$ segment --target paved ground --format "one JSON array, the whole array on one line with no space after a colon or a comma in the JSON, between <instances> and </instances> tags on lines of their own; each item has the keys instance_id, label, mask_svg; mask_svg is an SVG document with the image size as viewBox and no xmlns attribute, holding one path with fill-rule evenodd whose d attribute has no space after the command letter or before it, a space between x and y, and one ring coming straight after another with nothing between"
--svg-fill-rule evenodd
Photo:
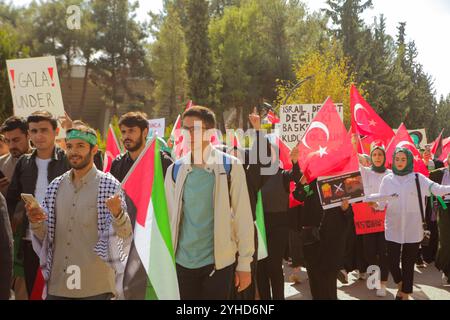
<instances>
[{"instance_id":1,"label":"paved ground","mask_svg":"<svg viewBox=\"0 0 450 320\"><path fill-rule=\"evenodd\" d=\"M442 286L441 274L431 263L426 269L416 269L414 281L414 291L410 298L416 300L450 300L450 285ZM388 293L386 297L380 298L375 295L375 290L367 290L366 281L356 279L353 273L349 273L349 283L344 285L337 281L338 285L338 298L341 300L393 300L397 290L391 276L389 278L387 289ZM285 266L285 294L287 300L312 300L306 271L303 267L300 272L301 284L294 284L288 280L292 270L289 266Z\"/></svg>"}]
</instances>

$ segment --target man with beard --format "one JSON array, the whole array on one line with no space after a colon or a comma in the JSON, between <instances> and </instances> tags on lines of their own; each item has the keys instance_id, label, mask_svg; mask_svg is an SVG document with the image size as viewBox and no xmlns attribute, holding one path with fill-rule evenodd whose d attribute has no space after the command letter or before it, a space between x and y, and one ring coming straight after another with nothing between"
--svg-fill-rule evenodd
<instances>
[{"instance_id":1,"label":"man with beard","mask_svg":"<svg viewBox=\"0 0 450 320\"><path fill-rule=\"evenodd\" d=\"M136 160L145 148L146 140L148 133L148 122L146 114L141 112L130 112L121 116L119 120L119 126L121 133L121 138L124 146L127 151L126 153L117 157L112 163L110 173L117 179L118 179L121 183ZM163 168L163 173L165 174L167 169L173 162L168 151L161 150L161 157Z\"/></svg>"},{"instance_id":2,"label":"man with beard","mask_svg":"<svg viewBox=\"0 0 450 320\"><path fill-rule=\"evenodd\" d=\"M23 118L12 116L5 120L0 128L0 133L4 135L5 141L9 148L9 154L0 157L0 170L4 177L0 179L0 191L5 197L17 163L22 155L25 154L31 153L28 130L28 122ZM27 295L25 281L23 273L23 267L21 259L16 258L15 261L13 284L14 295L16 300L27 300ZM14 213L11 218L11 222L14 227L18 225L23 217L24 208L21 202L16 208ZM15 238L16 245L21 243L21 235L15 232L16 240ZM16 255L19 251L19 246L14 247ZM8 217L8 223L10 220Z\"/></svg>"},{"instance_id":3,"label":"man with beard","mask_svg":"<svg viewBox=\"0 0 450 320\"><path fill-rule=\"evenodd\" d=\"M1 157L0 158L0 170L4 175L4 177L0 179L0 189L2 194L6 195L7 190L14 172L15 167L19 159L23 154L31 152L29 142L28 125L25 119L13 116L5 120L0 128L0 132L5 138L5 142L9 148L9 153Z\"/></svg>"},{"instance_id":4,"label":"man with beard","mask_svg":"<svg viewBox=\"0 0 450 320\"><path fill-rule=\"evenodd\" d=\"M12 222L13 232L16 232L21 242L14 244L19 247L17 256L23 257L25 279L28 295L31 295L39 265L39 261L32 247L31 240L31 232L28 225L28 221L25 216L25 210L21 211L20 220L13 216L18 205L22 204L21 193L25 193L34 195L39 203L43 201L47 187L52 180L61 175L70 169L66 156L63 150L55 146L55 139L58 134L57 121L48 111L38 111L31 114L27 119L30 139L35 148L32 153L22 156L16 165L8 190L6 198L10 217L12 216Z\"/></svg>"},{"instance_id":5,"label":"man with beard","mask_svg":"<svg viewBox=\"0 0 450 320\"><path fill-rule=\"evenodd\" d=\"M141 112L130 112L121 116L119 120L119 127L121 131L121 138L127 152L123 155L119 155L112 163L110 173L118 180L122 182L137 159L144 149L146 140L148 133L148 121L146 115ZM147 279L147 274L143 266L133 242L132 244L123 280L124 296L127 300L139 300L145 298L145 286ZM160 153L163 169L164 175L168 167L173 163L169 152L161 150ZM136 211L133 202L127 198L126 202L132 225L134 228Z\"/></svg>"},{"instance_id":6,"label":"man with beard","mask_svg":"<svg viewBox=\"0 0 450 320\"><path fill-rule=\"evenodd\" d=\"M42 206L25 205L33 233L33 245L40 257L42 272L48 288L47 300L108 300L117 294L115 279L120 274L126 259L132 234L130 221L119 182L109 174L98 170L94 165L94 156L98 150L96 133L92 128L77 126L76 129L69 130L66 137L67 155L72 169L56 179L49 185Z\"/></svg>"}]
</instances>

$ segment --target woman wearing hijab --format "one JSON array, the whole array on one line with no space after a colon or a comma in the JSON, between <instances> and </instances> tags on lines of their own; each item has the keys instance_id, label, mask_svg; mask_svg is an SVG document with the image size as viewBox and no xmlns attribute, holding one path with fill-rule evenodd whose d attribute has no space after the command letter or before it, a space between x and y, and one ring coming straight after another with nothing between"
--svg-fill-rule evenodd
<instances>
[{"instance_id":1,"label":"woman wearing hijab","mask_svg":"<svg viewBox=\"0 0 450 320\"><path fill-rule=\"evenodd\" d=\"M378 232L376 233L366 234L362 236L365 259L369 265L378 265L381 272L381 287L376 291L376 295L380 297L386 297L386 283L388 279L389 271L389 266L386 247L385 232ZM378 193L382 181L384 177L393 172L385 167L386 155L384 146L374 145L371 150L370 156L371 166L369 167L360 166L360 170L363 180L364 190L367 195Z\"/></svg>"},{"instance_id":2,"label":"woman wearing hijab","mask_svg":"<svg viewBox=\"0 0 450 320\"><path fill-rule=\"evenodd\" d=\"M430 200L432 206L436 208L437 214L437 222L439 233L439 245L436 256L435 264L436 268L442 272L442 281L444 286L450 284L449 280L450 274L450 197L431 197ZM444 185L450 185L450 168L443 168L441 169L430 172L430 179L435 182ZM450 161L450 153L447 158L447 162Z\"/></svg>"},{"instance_id":3,"label":"woman wearing hijab","mask_svg":"<svg viewBox=\"0 0 450 320\"><path fill-rule=\"evenodd\" d=\"M419 173L413 173L413 156L410 150L403 148L399 148L394 152L393 159L393 172L384 177L381 184L379 194L384 197L389 198L386 212L385 227L385 236L387 243L387 249L390 271L399 289L397 293L396 300L408 300L410 295L413 291L414 267L421 241L423 240L424 232L422 221L420 205L425 203L425 197L433 195L438 196L443 196L450 193L450 186L443 186L432 181ZM378 204L378 209L382 209L386 206L386 202ZM420 189L421 199L419 197L419 191Z\"/></svg>"}]
</instances>

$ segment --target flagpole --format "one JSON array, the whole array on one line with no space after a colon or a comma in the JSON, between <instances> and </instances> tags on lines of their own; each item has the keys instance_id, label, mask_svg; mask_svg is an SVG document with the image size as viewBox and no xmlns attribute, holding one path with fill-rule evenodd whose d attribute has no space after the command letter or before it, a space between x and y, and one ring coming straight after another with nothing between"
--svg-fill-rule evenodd
<instances>
[{"instance_id":1,"label":"flagpole","mask_svg":"<svg viewBox=\"0 0 450 320\"><path fill-rule=\"evenodd\" d=\"M286 105L287 101L291 95L292 95L295 90L299 88L302 84L312 79L317 75L315 74L309 76L295 84L290 90L286 96L282 105Z\"/></svg>"}]
</instances>

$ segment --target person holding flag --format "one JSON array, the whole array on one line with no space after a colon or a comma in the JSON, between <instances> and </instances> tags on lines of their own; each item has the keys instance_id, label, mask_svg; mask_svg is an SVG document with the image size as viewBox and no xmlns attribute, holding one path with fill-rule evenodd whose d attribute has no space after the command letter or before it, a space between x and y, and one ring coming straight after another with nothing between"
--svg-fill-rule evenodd
<instances>
[{"instance_id":1,"label":"person holding flag","mask_svg":"<svg viewBox=\"0 0 450 320\"><path fill-rule=\"evenodd\" d=\"M109 300L121 290L119 282L116 288L115 277L122 273L131 240L132 230L119 182L112 176L97 169L94 165L94 156L98 150L96 132L91 128L79 126L67 131L66 141L68 158L72 169L52 181L48 187L41 205L37 203L27 203L26 208L33 235L33 246L39 256L43 277L47 285L46 300L65 300L79 299Z\"/></svg>"},{"instance_id":2,"label":"person holding flag","mask_svg":"<svg viewBox=\"0 0 450 320\"><path fill-rule=\"evenodd\" d=\"M317 188L317 178L323 176L330 176L337 175L358 170L358 164L350 137L331 99L328 98L309 126L299 144L300 157L299 161L303 175L293 194L298 201L304 202L301 219L301 236L303 244L303 251L312 295L314 300L337 300L337 281L338 271L342 266L345 247L345 232L351 212L351 208L347 200L343 201L340 207L323 210Z\"/></svg>"},{"instance_id":3,"label":"person holding flag","mask_svg":"<svg viewBox=\"0 0 450 320\"><path fill-rule=\"evenodd\" d=\"M146 114L141 112L130 112L121 116L119 120L119 126L121 133L122 142L127 152L116 157L112 163L110 172L119 182L123 183L125 178L129 173L131 168L135 165L137 160L142 154L146 147L146 141L148 134L148 120ZM139 300L145 298L145 287L147 279L147 273L138 253L135 241L133 241L131 247L123 279L124 287L124 299ZM163 175L165 175L167 169L173 162L168 151L162 149L158 151L160 156L162 165ZM133 228L136 228L136 221L137 209L132 201L126 193L126 203ZM159 136L157 140L162 140Z\"/></svg>"},{"instance_id":4,"label":"person holding flag","mask_svg":"<svg viewBox=\"0 0 450 320\"><path fill-rule=\"evenodd\" d=\"M193 106L183 113L182 118L184 136L190 144L191 152L170 166L165 177L165 189L171 225L172 239L174 249L180 296L181 300L228 299L233 283L240 293L251 285L251 264L255 250L253 221L244 168L237 159L222 152L211 146L210 139L211 129L215 128L216 122L214 113L206 107Z\"/></svg>"},{"instance_id":5,"label":"person holding flag","mask_svg":"<svg viewBox=\"0 0 450 320\"><path fill-rule=\"evenodd\" d=\"M433 195L442 196L450 193L450 185L439 185L420 173L414 173L414 155L408 148L397 148L393 155L392 173L386 175L381 182L379 193L373 195L387 198L387 200L379 201L375 207L380 210L386 209L385 234L390 271L398 288L396 300L408 300L410 295L413 291L414 267L421 242L430 235L425 233L426 227L424 216L424 210L425 197Z\"/></svg>"}]
</instances>

